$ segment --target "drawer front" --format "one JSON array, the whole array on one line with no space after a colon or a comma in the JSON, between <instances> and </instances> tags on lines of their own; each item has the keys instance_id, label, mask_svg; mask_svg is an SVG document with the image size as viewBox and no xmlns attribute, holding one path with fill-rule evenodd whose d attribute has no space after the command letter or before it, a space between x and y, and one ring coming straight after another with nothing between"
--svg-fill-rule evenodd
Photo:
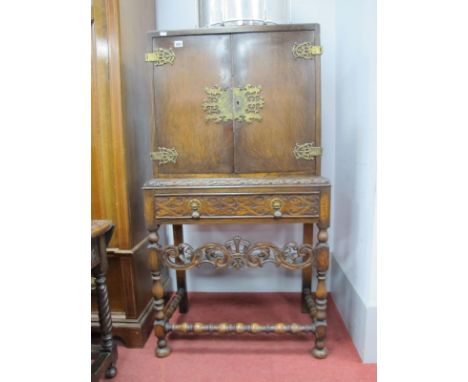
<instances>
[{"instance_id":1,"label":"drawer front","mask_svg":"<svg viewBox=\"0 0 468 382\"><path fill-rule=\"evenodd\" d=\"M286 194L236 195L176 195L156 195L154 199L155 207L155 215L156 219L166 219L179 218L186 219L234 217L251 218L265 217L269 218L308 217L319 217L319 198L320 192L315 193L299 194Z\"/></svg>"}]
</instances>

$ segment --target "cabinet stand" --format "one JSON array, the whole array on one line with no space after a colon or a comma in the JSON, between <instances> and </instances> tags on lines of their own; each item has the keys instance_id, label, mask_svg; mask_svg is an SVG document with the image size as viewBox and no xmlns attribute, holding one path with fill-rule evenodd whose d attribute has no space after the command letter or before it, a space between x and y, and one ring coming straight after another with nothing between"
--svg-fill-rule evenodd
<instances>
[{"instance_id":1,"label":"cabinet stand","mask_svg":"<svg viewBox=\"0 0 468 382\"><path fill-rule=\"evenodd\" d=\"M317 358L324 358L328 355L325 345L327 326L327 299L326 276L329 264L329 255L327 227L318 223L317 245L312 246L313 224L304 224L304 244L289 243L280 248L270 243L251 244L237 236L224 244L209 243L195 249L188 244L182 242L182 225L174 225L174 244L163 248L159 244L158 227L149 234L149 261L153 279L153 292L155 316L155 333L158 339L155 353L157 357L167 357L171 351L166 337L169 332L188 334L243 334L276 333L280 334L311 333L315 335L315 345L311 353ZM186 313L188 306L185 271L206 264L222 268L261 267L266 263L272 263L290 270L302 270L302 310L310 315L311 324L283 323L263 324L255 323L214 323L188 322L173 324L169 322L177 307L181 313ZM164 289L160 274L164 265L177 271L177 292L173 293L168 303L164 305ZM314 268L316 272L317 286L315 293L311 293L311 276Z\"/></svg>"}]
</instances>

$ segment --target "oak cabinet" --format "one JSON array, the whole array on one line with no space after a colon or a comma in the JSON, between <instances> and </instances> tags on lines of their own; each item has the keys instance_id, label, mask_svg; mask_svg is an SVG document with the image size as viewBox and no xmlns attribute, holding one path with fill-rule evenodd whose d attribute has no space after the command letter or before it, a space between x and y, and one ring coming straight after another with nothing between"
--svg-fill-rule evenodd
<instances>
[{"instance_id":1,"label":"oak cabinet","mask_svg":"<svg viewBox=\"0 0 468 382\"><path fill-rule=\"evenodd\" d=\"M315 79L320 77L320 66L314 55L304 58L297 56L298 45L316 47L320 45L317 27L313 26L305 30L281 30L266 27L260 31L248 33L225 33L221 30L204 35L179 35L162 36L155 34L152 39L153 51L166 56L167 62L154 66L153 81L155 100L155 131L152 151L171 150L177 154L175 160L161 161L154 167L154 176L174 174L207 174L214 176L221 174L281 173L301 173L315 175L320 174L320 159L314 156L305 158L295 155L296 148L320 147L320 82Z\"/></svg>"},{"instance_id":2,"label":"oak cabinet","mask_svg":"<svg viewBox=\"0 0 468 382\"><path fill-rule=\"evenodd\" d=\"M322 153L320 131L320 58L321 50L318 24L301 25L247 26L229 28L210 28L187 31L161 31L150 33L150 50L145 57L152 66L153 112L151 159L153 164L153 177L143 185L146 225L149 232L149 262L153 278L153 294L155 314L156 356L165 357L171 353L166 336L170 332L187 333L312 333L316 337L312 353L318 358L325 358L327 290L325 281L329 263L328 230L330 223L330 183L320 175L320 157ZM310 316L312 323L303 325L292 323L179 323L171 323L170 319L177 308L184 314L189 308L185 273L194 267L205 266L224 268L263 267L271 264L302 272L302 310ZM196 248L183 241L182 224L221 224L302 223L304 228L303 243L252 243L238 236L224 243L211 242ZM164 289L161 275L163 267L175 268L177 277L177 290L164 306ZM162 224L173 224L174 244L163 247L159 242L158 228ZM311 292L313 270L317 278L317 289Z\"/></svg>"}]
</instances>

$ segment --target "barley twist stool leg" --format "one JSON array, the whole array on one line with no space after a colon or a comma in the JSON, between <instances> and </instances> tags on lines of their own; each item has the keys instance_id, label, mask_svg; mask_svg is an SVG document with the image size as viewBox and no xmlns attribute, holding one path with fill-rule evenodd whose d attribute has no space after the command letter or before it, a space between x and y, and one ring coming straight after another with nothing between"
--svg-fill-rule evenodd
<instances>
[{"instance_id":1,"label":"barley twist stool leg","mask_svg":"<svg viewBox=\"0 0 468 382\"><path fill-rule=\"evenodd\" d=\"M109 304L108 291L107 289L105 273L101 271L98 265L98 271L96 275L96 291L98 302L98 312L100 324L101 336L101 344L102 350L108 353L114 353L114 347L112 333L112 325L111 312ZM117 370L115 366L115 358L112 363L105 372L106 378L112 378L117 374Z\"/></svg>"}]
</instances>

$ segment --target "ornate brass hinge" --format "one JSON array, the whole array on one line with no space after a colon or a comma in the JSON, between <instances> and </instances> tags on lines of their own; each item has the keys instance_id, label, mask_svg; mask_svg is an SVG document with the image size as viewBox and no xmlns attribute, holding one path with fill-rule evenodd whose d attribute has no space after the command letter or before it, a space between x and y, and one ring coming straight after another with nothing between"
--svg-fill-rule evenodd
<instances>
[{"instance_id":1,"label":"ornate brass hinge","mask_svg":"<svg viewBox=\"0 0 468 382\"><path fill-rule=\"evenodd\" d=\"M159 165L165 164L168 163L176 163L177 158L178 154L175 148L172 148L158 147L158 151L154 152L151 153L151 159L159 161Z\"/></svg>"},{"instance_id":2,"label":"ornate brass hinge","mask_svg":"<svg viewBox=\"0 0 468 382\"><path fill-rule=\"evenodd\" d=\"M312 160L313 158L317 156L321 156L323 151L322 147L316 147L311 143L306 143L302 144L296 143L296 144L293 150L293 153L296 159Z\"/></svg>"},{"instance_id":3,"label":"ornate brass hinge","mask_svg":"<svg viewBox=\"0 0 468 382\"><path fill-rule=\"evenodd\" d=\"M206 113L206 120L218 123L228 122L233 120L250 123L254 121L261 121L262 117L259 113L265 103L264 99L260 94L262 86L253 86L248 84L244 87L222 88L218 86L210 87L205 87L205 91L208 97L202 104L203 109Z\"/></svg>"},{"instance_id":4,"label":"ornate brass hinge","mask_svg":"<svg viewBox=\"0 0 468 382\"><path fill-rule=\"evenodd\" d=\"M312 59L316 55L320 55L324 52L322 46L317 45L313 45L312 42L304 42L302 43L294 43L294 45L292 49L292 53L295 58Z\"/></svg>"},{"instance_id":5,"label":"ornate brass hinge","mask_svg":"<svg viewBox=\"0 0 468 382\"><path fill-rule=\"evenodd\" d=\"M167 49L161 48L157 48L156 51L148 53L145 54L145 61L148 62L152 62L157 66L161 66L169 63L170 64L172 65L175 59L175 54L173 50L171 48Z\"/></svg>"}]
</instances>

